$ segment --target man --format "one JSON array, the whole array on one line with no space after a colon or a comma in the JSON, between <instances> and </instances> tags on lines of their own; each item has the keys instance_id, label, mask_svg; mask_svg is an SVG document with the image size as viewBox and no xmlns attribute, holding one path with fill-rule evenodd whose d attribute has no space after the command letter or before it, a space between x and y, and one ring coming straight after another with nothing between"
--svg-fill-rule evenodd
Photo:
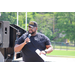
<instances>
[{"instance_id":1,"label":"man","mask_svg":"<svg viewBox=\"0 0 75 75\"><path fill-rule=\"evenodd\" d=\"M17 52L21 51L22 49L23 61L28 62L44 62L44 60L35 52L38 48L40 50L40 54L44 54L49 53L53 51L53 47L51 45L49 38L43 34L39 33L37 33L37 23L34 21L30 21L32 22L29 22L28 28L28 32L24 34L18 39L17 43L14 48L14 51ZM28 38L29 34L31 34L30 38ZM30 41L30 42L29 43L29 41Z\"/></svg>"}]
</instances>

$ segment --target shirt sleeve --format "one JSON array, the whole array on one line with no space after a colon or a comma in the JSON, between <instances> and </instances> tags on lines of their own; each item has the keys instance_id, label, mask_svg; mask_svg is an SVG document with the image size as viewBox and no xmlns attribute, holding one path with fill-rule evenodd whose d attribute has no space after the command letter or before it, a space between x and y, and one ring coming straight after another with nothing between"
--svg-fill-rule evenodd
<instances>
[{"instance_id":1,"label":"shirt sleeve","mask_svg":"<svg viewBox=\"0 0 75 75\"><path fill-rule=\"evenodd\" d=\"M51 45L50 39L46 36L45 37L46 40L45 44L47 45Z\"/></svg>"},{"instance_id":2,"label":"shirt sleeve","mask_svg":"<svg viewBox=\"0 0 75 75\"><path fill-rule=\"evenodd\" d=\"M23 35L19 38L18 39L17 41L16 44L20 44L24 42Z\"/></svg>"}]
</instances>

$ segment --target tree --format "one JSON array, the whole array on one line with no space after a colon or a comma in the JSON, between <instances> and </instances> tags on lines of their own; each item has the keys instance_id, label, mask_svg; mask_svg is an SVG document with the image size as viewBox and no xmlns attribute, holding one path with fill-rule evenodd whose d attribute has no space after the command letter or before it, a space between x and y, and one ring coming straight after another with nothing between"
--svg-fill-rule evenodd
<instances>
[{"instance_id":1,"label":"tree","mask_svg":"<svg viewBox=\"0 0 75 75\"><path fill-rule=\"evenodd\" d=\"M12 24L17 24L17 13L15 12L1 12L0 22L1 21L9 21L11 25Z\"/></svg>"},{"instance_id":2,"label":"tree","mask_svg":"<svg viewBox=\"0 0 75 75\"><path fill-rule=\"evenodd\" d=\"M74 39L75 35L75 12L58 12L53 15L55 15L56 23L56 29L58 29L58 32L64 34L66 34L64 38L66 39L70 39L71 41L75 41L75 37Z\"/></svg>"},{"instance_id":3,"label":"tree","mask_svg":"<svg viewBox=\"0 0 75 75\"><path fill-rule=\"evenodd\" d=\"M75 12L27 12L27 26L29 22L32 21L36 21L38 24L38 32L40 32L44 34L49 37L49 38L57 41L57 39L56 39L59 35L60 33L65 34L65 37L60 38L62 42L64 38L65 39L70 39L71 41L75 41L75 37L74 39L75 35ZM17 12L1 12L1 15L0 20L7 21L9 21L11 25L12 24L17 24ZM19 26L23 28L24 30L25 28L25 21L26 17L25 14L26 16L25 12L19 12ZM59 41L59 38L58 39Z\"/></svg>"}]
</instances>

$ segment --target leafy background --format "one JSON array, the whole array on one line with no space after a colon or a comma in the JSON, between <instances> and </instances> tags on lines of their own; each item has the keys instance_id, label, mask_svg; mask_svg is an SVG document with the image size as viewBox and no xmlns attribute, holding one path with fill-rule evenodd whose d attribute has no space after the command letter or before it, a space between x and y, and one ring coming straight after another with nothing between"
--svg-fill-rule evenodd
<instances>
[{"instance_id":1,"label":"leafy background","mask_svg":"<svg viewBox=\"0 0 75 75\"><path fill-rule=\"evenodd\" d=\"M75 43L75 12L27 12L27 26L29 22L32 21L36 21L38 24L38 32L42 33L49 37L51 40L52 41L56 41L63 42L64 40L64 43L66 39L69 39L70 41ZM17 12L1 12L0 21L10 21L10 24L17 24ZM18 21L19 26L23 28L24 30L25 28L25 24L26 16L26 12L19 12L18 17L19 20ZM65 35L64 37L59 37L60 34Z\"/></svg>"}]
</instances>

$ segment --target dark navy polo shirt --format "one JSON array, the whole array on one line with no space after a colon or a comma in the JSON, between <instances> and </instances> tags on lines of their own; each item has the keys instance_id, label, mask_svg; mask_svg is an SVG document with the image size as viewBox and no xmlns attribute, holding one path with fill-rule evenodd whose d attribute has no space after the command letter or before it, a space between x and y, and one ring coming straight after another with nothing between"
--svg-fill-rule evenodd
<instances>
[{"instance_id":1,"label":"dark navy polo shirt","mask_svg":"<svg viewBox=\"0 0 75 75\"><path fill-rule=\"evenodd\" d=\"M46 45L51 45L51 43L48 37L43 34L39 33L38 32L35 36L31 36L30 38L30 42L25 45L22 49L22 51L23 61L28 62L43 62L44 60L34 51L38 49L41 51L46 49ZM28 33L23 34L19 39L18 38L17 44L19 44L23 43L26 38L28 37Z\"/></svg>"}]
</instances>

